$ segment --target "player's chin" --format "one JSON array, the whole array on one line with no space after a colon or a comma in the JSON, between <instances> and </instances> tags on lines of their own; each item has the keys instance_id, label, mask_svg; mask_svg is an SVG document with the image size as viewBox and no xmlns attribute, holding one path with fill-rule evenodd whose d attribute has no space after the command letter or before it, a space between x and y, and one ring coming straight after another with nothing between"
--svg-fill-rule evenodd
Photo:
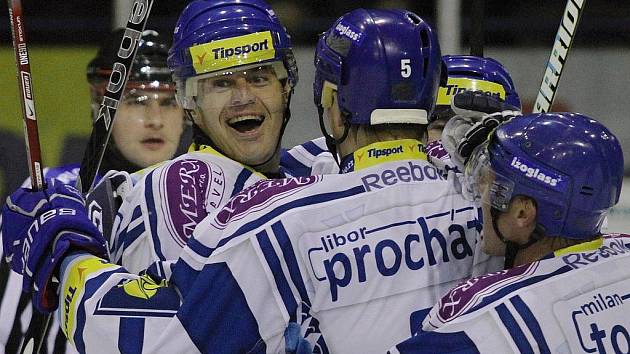
<instances>
[{"instance_id":1,"label":"player's chin","mask_svg":"<svg viewBox=\"0 0 630 354\"><path fill-rule=\"evenodd\" d=\"M241 150L240 155L241 155L239 161L245 164L250 166L254 166L262 164L268 161L274 154L274 147L263 147L259 144L252 144L247 149Z\"/></svg>"},{"instance_id":2,"label":"player's chin","mask_svg":"<svg viewBox=\"0 0 630 354\"><path fill-rule=\"evenodd\" d=\"M142 156L137 163L140 167L145 168L151 166L163 161L168 160L173 158L174 152L170 149L165 148L157 150L144 150Z\"/></svg>"}]
</instances>

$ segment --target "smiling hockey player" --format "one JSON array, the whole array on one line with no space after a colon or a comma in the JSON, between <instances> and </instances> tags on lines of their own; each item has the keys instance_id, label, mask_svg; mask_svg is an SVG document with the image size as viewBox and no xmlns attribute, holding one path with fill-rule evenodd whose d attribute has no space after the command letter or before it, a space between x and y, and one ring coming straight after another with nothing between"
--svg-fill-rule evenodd
<instances>
[{"instance_id":1,"label":"smiling hockey player","mask_svg":"<svg viewBox=\"0 0 630 354\"><path fill-rule=\"evenodd\" d=\"M209 212L220 207L232 196L248 185L265 178L335 172L336 166L324 143L308 142L287 152L280 148L281 139L290 115L289 104L292 91L298 80L297 70L289 36L269 5L261 0L230 0L214 1L198 0L190 3L183 11L177 23L168 62L177 86L177 96L179 103L193 122L193 145L189 153L148 171L120 208L112 248L113 260L138 273L156 261L175 260L196 226Z\"/></svg>"},{"instance_id":2,"label":"smiling hockey player","mask_svg":"<svg viewBox=\"0 0 630 354\"><path fill-rule=\"evenodd\" d=\"M474 278L463 283L448 292L431 311L416 335L392 349L391 353L618 353L629 349L630 281L627 269L630 265L630 236L619 234L602 235L600 230L607 211L619 201L623 175L623 156L618 139L601 124L586 116L572 113L548 113L521 116L499 126L486 142L475 150L467 164L465 173L471 184L471 194L482 201L484 214L483 249L487 253L506 256L506 270Z\"/></svg>"}]
</instances>

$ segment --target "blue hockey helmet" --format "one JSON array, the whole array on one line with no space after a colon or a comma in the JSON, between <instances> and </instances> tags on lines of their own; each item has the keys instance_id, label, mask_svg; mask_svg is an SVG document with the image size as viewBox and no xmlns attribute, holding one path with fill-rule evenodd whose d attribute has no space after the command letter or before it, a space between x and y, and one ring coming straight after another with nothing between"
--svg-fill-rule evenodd
<instances>
[{"instance_id":1,"label":"blue hockey helmet","mask_svg":"<svg viewBox=\"0 0 630 354\"><path fill-rule=\"evenodd\" d=\"M521 108L521 102L509 73L503 65L496 60L491 58L486 58L468 55L445 55L442 58L446 66L448 74L448 81L446 86L439 89L437 101L436 114L431 117L432 121L443 117L450 118L454 114L450 108L451 101L454 95L465 90L480 90L492 95L497 96L508 104L520 110Z\"/></svg>"},{"instance_id":2,"label":"blue hockey helmet","mask_svg":"<svg viewBox=\"0 0 630 354\"><path fill-rule=\"evenodd\" d=\"M319 107L330 107L333 90L337 92L339 106L350 124L372 125L386 123L401 123L428 124L428 118L433 110L442 68L441 56L437 38L431 27L421 18L412 12L401 10L375 10L358 9L341 16L318 40L314 61L316 72L313 87L315 104Z\"/></svg>"},{"instance_id":3,"label":"blue hockey helmet","mask_svg":"<svg viewBox=\"0 0 630 354\"><path fill-rule=\"evenodd\" d=\"M288 79L289 87L293 88L298 80L297 68L292 49L290 37L270 6L264 0L195 0L186 6L179 18L174 31L173 44L169 52L168 64L177 85L178 99L184 108L191 109L195 106L191 98L196 96L196 87L190 78L195 78L231 68L244 68L264 64L275 64L273 67L279 79Z\"/></svg>"},{"instance_id":4,"label":"blue hockey helmet","mask_svg":"<svg viewBox=\"0 0 630 354\"><path fill-rule=\"evenodd\" d=\"M537 222L544 235L554 237L559 236L572 239L587 239L599 234L605 216L610 208L618 202L622 185L624 164L622 151L618 139L602 124L584 115L575 113L540 113L517 117L498 127L485 144L477 148L466 167L466 176L479 181L486 165L493 172L494 180L489 185L489 201L493 208L503 211L507 208L512 197L519 195L533 198L537 206Z\"/></svg>"}]
</instances>

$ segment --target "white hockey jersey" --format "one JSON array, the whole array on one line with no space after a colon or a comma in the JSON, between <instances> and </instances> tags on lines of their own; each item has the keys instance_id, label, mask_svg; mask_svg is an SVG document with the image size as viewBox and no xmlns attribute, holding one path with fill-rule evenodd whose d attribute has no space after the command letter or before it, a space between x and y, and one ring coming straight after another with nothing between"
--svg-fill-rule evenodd
<instances>
[{"instance_id":1,"label":"white hockey jersey","mask_svg":"<svg viewBox=\"0 0 630 354\"><path fill-rule=\"evenodd\" d=\"M113 237L110 243L112 261L124 265L129 271L140 272L154 262L159 261L176 260L195 227L210 212L220 207L230 198L247 186L266 177L250 168L221 154L208 146L200 146L198 150L192 150L179 157L133 175L134 188L126 197L118 212L114 225ZM338 168L331 154L326 150L323 137L281 152L280 173L288 177L306 175L313 173L336 173Z\"/></svg>"},{"instance_id":2,"label":"white hockey jersey","mask_svg":"<svg viewBox=\"0 0 630 354\"><path fill-rule=\"evenodd\" d=\"M237 194L222 207L199 223L179 259L172 267L171 284L157 282L146 276L133 276L124 269L89 256L78 256L64 260L61 286L64 303L60 310L62 327L80 351L92 353L134 352L155 353L283 353L287 350L284 334L289 323L298 324L303 337L313 345L315 353L381 353L410 335L440 296L473 272L474 255L481 226L478 209L456 193L453 178L444 179L419 150L420 144L412 139L370 145L354 154L356 172L344 174L261 181Z\"/></svg>"},{"instance_id":3,"label":"white hockey jersey","mask_svg":"<svg viewBox=\"0 0 630 354\"><path fill-rule=\"evenodd\" d=\"M630 235L611 234L597 240L562 249L536 262L470 279L448 292L431 311L417 335L391 349L391 353L560 353L622 353L630 351L630 251Z\"/></svg>"}]
</instances>

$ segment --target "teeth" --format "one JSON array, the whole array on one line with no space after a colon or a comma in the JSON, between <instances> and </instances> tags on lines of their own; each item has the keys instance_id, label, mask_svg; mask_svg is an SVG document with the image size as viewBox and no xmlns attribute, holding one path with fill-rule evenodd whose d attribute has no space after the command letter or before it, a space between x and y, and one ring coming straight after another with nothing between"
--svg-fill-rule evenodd
<instances>
[{"instance_id":1,"label":"teeth","mask_svg":"<svg viewBox=\"0 0 630 354\"><path fill-rule=\"evenodd\" d=\"M234 124L243 121L250 120L254 120L258 122L261 122L265 119L261 116L247 115L243 116L235 117L228 121L228 124Z\"/></svg>"}]
</instances>

